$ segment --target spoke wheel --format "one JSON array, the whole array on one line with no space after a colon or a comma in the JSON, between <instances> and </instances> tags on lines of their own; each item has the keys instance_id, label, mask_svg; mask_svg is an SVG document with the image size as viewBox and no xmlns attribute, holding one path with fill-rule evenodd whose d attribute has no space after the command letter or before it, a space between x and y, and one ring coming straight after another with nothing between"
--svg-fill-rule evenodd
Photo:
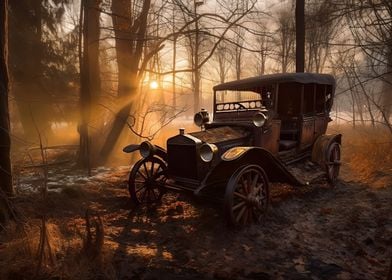
<instances>
[{"instance_id":1,"label":"spoke wheel","mask_svg":"<svg viewBox=\"0 0 392 280\"><path fill-rule=\"evenodd\" d=\"M333 185L335 185L339 174L341 162L340 163L341 158L341 154L340 147L339 143L335 142L329 146L327 153L326 172L328 181Z\"/></svg>"},{"instance_id":2,"label":"spoke wheel","mask_svg":"<svg viewBox=\"0 0 392 280\"><path fill-rule=\"evenodd\" d=\"M160 201L165 190L166 173L167 167L165 163L161 159L154 157L139 160L134 166L131 171L129 178L128 184L129 188L129 192L132 200L135 204L148 204Z\"/></svg>"},{"instance_id":3,"label":"spoke wheel","mask_svg":"<svg viewBox=\"0 0 392 280\"><path fill-rule=\"evenodd\" d=\"M257 165L250 165L240 168L232 175L227 185L226 189L224 205L225 211L225 216L229 225L234 226L244 226L256 223L259 223L266 212L268 207L269 193L268 179L263 169Z\"/></svg>"}]
</instances>

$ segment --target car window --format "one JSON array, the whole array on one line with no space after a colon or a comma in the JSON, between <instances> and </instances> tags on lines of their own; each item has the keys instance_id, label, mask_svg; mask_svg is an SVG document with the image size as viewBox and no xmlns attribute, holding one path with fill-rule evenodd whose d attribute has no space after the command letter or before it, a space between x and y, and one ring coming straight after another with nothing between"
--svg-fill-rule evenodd
<instances>
[{"instance_id":1,"label":"car window","mask_svg":"<svg viewBox=\"0 0 392 280\"><path fill-rule=\"evenodd\" d=\"M280 116L296 116L300 114L301 106L301 85L293 83L284 83L279 85L278 102L277 110Z\"/></svg>"},{"instance_id":2,"label":"car window","mask_svg":"<svg viewBox=\"0 0 392 280\"><path fill-rule=\"evenodd\" d=\"M261 95L258 93L251 91L231 91L228 90L224 91L217 91L216 94L216 103L236 102L239 101L252 101L261 100Z\"/></svg>"},{"instance_id":3,"label":"car window","mask_svg":"<svg viewBox=\"0 0 392 280\"><path fill-rule=\"evenodd\" d=\"M323 85L317 85L316 88L316 113L323 113L325 110L325 86Z\"/></svg>"},{"instance_id":4,"label":"car window","mask_svg":"<svg viewBox=\"0 0 392 280\"><path fill-rule=\"evenodd\" d=\"M225 112L245 110L254 109L259 109L263 107L261 96L259 93L251 91L216 91L216 99L215 112Z\"/></svg>"},{"instance_id":5,"label":"car window","mask_svg":"<svg viewBox=\"0 0 392 280\"><path fill-rule=\"evenodd\" d=\"M314 93L315 85L313 84L306 84L304 87L304 104L303 113L306 115L312 115L314 112L315 108L315 91Z\"/></svg>"}]
</instances>

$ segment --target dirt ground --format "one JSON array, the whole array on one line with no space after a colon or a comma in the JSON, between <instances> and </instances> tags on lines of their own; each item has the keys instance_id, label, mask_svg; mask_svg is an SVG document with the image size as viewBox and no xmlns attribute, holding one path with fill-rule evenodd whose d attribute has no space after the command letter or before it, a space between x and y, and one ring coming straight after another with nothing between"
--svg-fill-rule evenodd
<instances>
[{"instance_id":1,"label":"dirt ground","mask_svg":"<svg viewBox=\"0 0 392 280\"><path fill-rule=\"evenodd\" d=\"M273 185L271 189L272 198L269 212L263 223L240 230L234 230L226 227L222 217L222 206L215 202L206 202L185 194L169 193L165 195L161 204L150 208L144 207L135 208L131 205L126 187L128 167L94 169L91 178L64 167L51 170L48 175L48 186L50 193L44 206L40 210L30 192L34 184L33 173L18 182L19 197L16 204L28 219L38 219L40 213L45 212L49 222L58 226L64 237L70 234L72 228L84 228L84 216L86 208L99 214L104 224L104 247L107 257L105 264L111 272L111 278L104 273L99 278L130 279L386 279L392 256L392 194L391 173L379 178L377 188L362 183L350 177L348 169L344 166L337 187L331 187L322 178L306 187L298 189L282 185ZM59 260L65 252L58 252L56 256ZM0 253L3 244L0 239Z\"/></svg>"}]
</instances>

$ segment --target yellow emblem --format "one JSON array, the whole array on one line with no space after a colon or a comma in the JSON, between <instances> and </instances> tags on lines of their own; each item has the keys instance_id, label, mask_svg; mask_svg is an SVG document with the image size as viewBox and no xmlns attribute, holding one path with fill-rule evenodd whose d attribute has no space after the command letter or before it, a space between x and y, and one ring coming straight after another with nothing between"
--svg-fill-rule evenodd
<instances>
[{"instance_id":1,"label":"yellow emblem","mask_svg":"<svg viewBox=\"0 0 392 280\"><path fill-rule=\"evenodd\" d=\"M222 156L222 160L229 161L233 160L238 158L248 150L251 148L249 147L234 147L225 152Z\"/></svg>"}]
</instances>

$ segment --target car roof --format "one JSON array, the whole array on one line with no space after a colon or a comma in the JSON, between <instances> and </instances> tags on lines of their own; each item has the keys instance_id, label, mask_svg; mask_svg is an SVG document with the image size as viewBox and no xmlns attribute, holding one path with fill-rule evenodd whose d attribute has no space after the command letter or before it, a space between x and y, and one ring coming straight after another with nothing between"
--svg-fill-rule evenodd
<instances>
[{"instance_id":1,"label":"car roof","mask_svg":"<svg viewBox=\"0 0 392 280\"><path fill-rule=\"evenodd\" d=\"M335 90L335 80L333 76L328 74L308 73L280 73L278 74L274 74L264 75L243 79L220 84L213 87L213 91L220 90L253 90L257 87L264 84L264 85L278 83L287 83L314 84L331 85Z\"/></svg>"}]
</instances>

